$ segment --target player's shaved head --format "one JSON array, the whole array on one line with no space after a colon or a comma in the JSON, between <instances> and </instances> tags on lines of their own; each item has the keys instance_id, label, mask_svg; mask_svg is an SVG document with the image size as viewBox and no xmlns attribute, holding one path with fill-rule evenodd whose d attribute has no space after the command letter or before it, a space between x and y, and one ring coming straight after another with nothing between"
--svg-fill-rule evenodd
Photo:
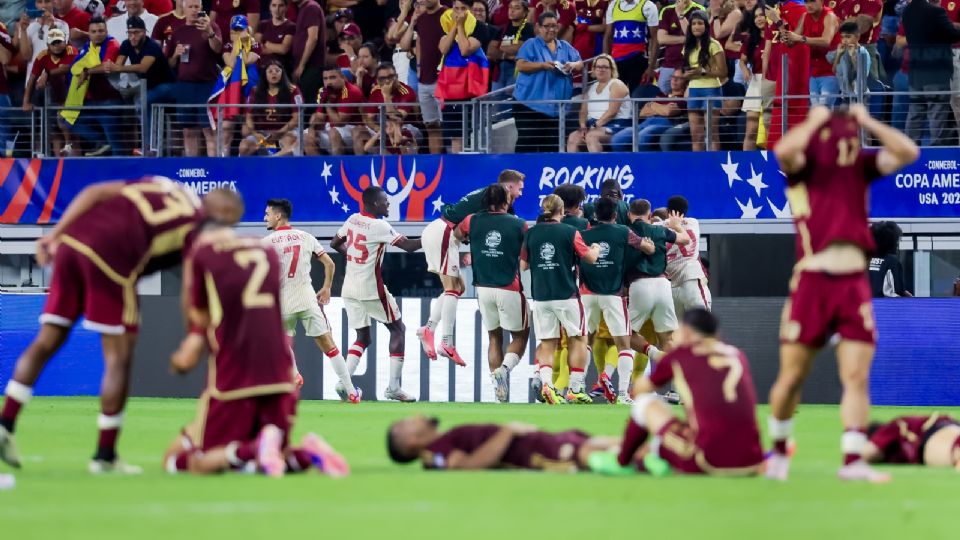
<instances>
[{"instance_id":1,"label":"player's shaved head","mask_svg":"<svg viewBox=\"0 0 960 540\"><path fill-rule=\"evenodd\" d=\"M564 208L566 210L575 210L579 208L587 196L583 187L575 184L562 184L554 189L554 194L560 197L563 202Z\"/></svg>"},{"instance_id":2,"label":"player's shaved head","mask_svg":"<svg viewBox=\"0 0 960 540\"><path fill-rule=\"evenodd\" d=\"M389 199L383 189L378 186L370 186L363 191L362 196L364 211L377 217L382 217L388 215L389 211Z\"/></svg>"},{"instance_id":3,"label":"player's shaved head","mask_svg":"<svg viewBox=\"0 0 960 540\"><path fill-rule=\"evenodd\" d=\"M208 192L202 200L203 210L208 220L224 225L231 226L239 222L243 215L244 211L244 204L241 196L238 192L227 189L219 188Z\"/></svg>"},{"instance_id":4,"label":"player's shaved head","mask_svg":"<svg viewBox=\"0 0 960 540\"><path fill-rule=\"evenodd\" d=\"M676 212L682 215L686 215L689 208L689 203L687 199L680 195L674 195L668 199L667 206L666 208L671 212Z\"/></svg>"},{"instance_id":5,"label":"player's shaved head","mask_svg":"<svg viewBox=\"0 0 960 540\"><path fill-rule=\"evenodd\" d=\"M702 308L694 308L685 312L682 320L682 324L692 330L704 337L712 337L716 335L718 329L719 323L718 319L710 312Z\"/></svg>"},{"instance_id":6,"label":"player's shaved head","mask_svg":"<svg viewBox=\"0 0 960 540\"><path fill-rule=\"evenodd\" d=\"M601 188L600 197L608 197L620 200L624 199L621 187L617 180L612 178L603 181L601 184Z\"/></svg>"},{"instance_id":7,"label":"player's shaved head","mask_svg":"<svg viewBox=\"0 0 960 540\"><path fill-rule=\"evenodd\" d=\"M613 198L605 197L600 197L595 204L595 213L598 221L607 223L614 222L617 217L617 203Z\"/></svg>"}]
</instances>

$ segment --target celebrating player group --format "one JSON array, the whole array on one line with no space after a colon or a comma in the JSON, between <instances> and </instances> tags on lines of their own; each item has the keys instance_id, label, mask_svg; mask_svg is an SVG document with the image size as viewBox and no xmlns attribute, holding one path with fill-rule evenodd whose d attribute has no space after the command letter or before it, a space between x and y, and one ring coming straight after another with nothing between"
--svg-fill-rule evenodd
<instances>
[{"instance_id":1,"label":"celebrating player group","mask_svg":"<svg viewBox=\"0 0 960 540\"><path fill-rule=\"evenodd\" d=\"M890 479L867 464L878 461L923 461L926 451L931 464L954 465L960 456L960 429L950 417L904 418L869 437L868 377L876 338L865 265L872 246L866 203L869 183L916 160L919 150L906 136L872 119L861 105L835 112L817 106L779 141L774 152L787 178L787 192L795 222L798 258L782 320L780 373L770 393L772 450L764 455L755 416L756 398L748 361L739 349L720 341L698 246L700 231L684 196L672 196L660 210L635 195L629 204L616 180L606 180L591 203L582 187L567 184L542 197L535 225L513 214L514 203L524 194L524 174L507 169L493 183L441 208L442 217L427 225L420 238L405 238L386 220L391 204L386 191L374 185L362 191L362 208L338 229L329 247L343 256L346 266L341 295L354 342L341 355L324 310L330 299L336 263L312 235L292 227L293 203L284 199L268 200L264 219L271 233L260 239L238 237L230 228L244 213L238 194L217 190L200 200L173 182L160 178L95 185L80 193L38 248L38 261L53 264L53 281L36 339L20 357L0 415L0 459L18 468L20 462L13 434L19 413L31 398L35 380L82 315L85 327L101 334L106 368L101 389L100 435L90 471L136 473L139 469L120 460L116 452L138 323L136 283L146 273L183 262L183 313L187 335L170 360L174 371L187 372L210 350L208 385L200 397L197 418L176 435L163 460L168 472L208 473L226 470L257 470L273 476L314 468L335 476L350 472L345 460L317 434L307 434L296 448L289 441L301 379L289 339L300 325L328 359L339 380L335 388L343 401L360 404L364 392L351 379L371 342L372 321L382 322L389 332L390 377L383 398L403 402L416 400L400 387L407 345L399 305L384 283L381 266L390 245L410 253L423 249L429 271L437 275L444 289L417 335L427 357L467 365L454 340L458 300L465 290L462 267L470 264L482 323L489 336L487 365L498 402L510 400L510 373L522 363L532 323L537 342L532 388L545 404L592 403L595 396L632 406L623 437L592 436L580 431L545 433L523 424L459 426L441 433L435 420L417 416L394 423L388 430L388 453L398 463L416 460L433 469L523 468L595 471L610 474L674 471L693 474L765 475L782 481L788 478L793 417L815 352L835 335L843 394L842 479L882 482ZM680 419L656 392L672 383L687 415ZM324 281L317 293L310 277L314 257L324 266ZM860 149L860 130L881 142L880 150ZM588 391L585 382L591 355L597 368L597 385ZM903 431L937 444L919 448Z\"/></svg>"}]
</instances>

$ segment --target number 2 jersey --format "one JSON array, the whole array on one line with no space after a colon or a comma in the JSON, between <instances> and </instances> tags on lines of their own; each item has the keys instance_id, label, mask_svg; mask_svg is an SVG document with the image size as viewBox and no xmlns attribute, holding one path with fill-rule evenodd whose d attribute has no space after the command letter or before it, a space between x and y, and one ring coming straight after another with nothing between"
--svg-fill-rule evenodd
<instances>
[{"instance_id":1,"label":"number 2 jersey","mask_svg":"<svg viewBox=\"0 0 960 540\"><path fill-rule=\"evenodd\" d=\"M313 287L311 272L312 258L324 254L323 248L317 239L309 233L288 226L278 228L263 239L263 244L272 247L280 257L281 271L281 311L285 317L309 309L317 303L316 292Z\"/></svg>"},{"instance_id":2,"label":"number 2 jersey","mask_svg":"<svg viewBox=\"0 0 960 540\"><path fill-rule=\"evenodd\" d=\"M685 217L683 221L683 227L691 242L683 247L675 243L670 243L667 248L667 259L666 274L674 287L686 281L703 279L706 277L699 255L699 241L700 229L698 221L693 218Z\"/></svg>"},{"instance_id":3,"label":"number 2 jersey","mask_svg":"<svg viewBox=\"0 0 960 540\"><path fill-rule=\"evenodd\" d=\"M346 239L345 245L347 265L341 295L342 297L357 300L374 300L386 297L387 290L382 277L382 265L387 246L399 243L406 238L397 232L385 219L377 218L365 213L355 213L343 224L335 236Z\"/></svg>"}]
</instances>

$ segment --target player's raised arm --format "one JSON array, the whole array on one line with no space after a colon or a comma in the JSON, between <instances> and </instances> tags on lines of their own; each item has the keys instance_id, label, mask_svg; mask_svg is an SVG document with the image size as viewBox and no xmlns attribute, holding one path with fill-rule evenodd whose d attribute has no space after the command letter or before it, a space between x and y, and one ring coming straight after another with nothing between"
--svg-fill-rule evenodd
<instances>
[{"instance_id":1,"label":"player's raised arm","mask_svg":"<svg viewBox=\"0 0 960 540\"><path fill-rule=\"evenodd\" d=\"M800 171L806 164L805 152L811 138L814 134L830 117L830 110L823 106L818 106L811 109L806 119L798 125L791 129L777 142L774 153L784 173L791 174Z\"/></svg>"},{"instance_id":2,"label":"player's raised arm","mask_svg":"<svg viewBox=\"0 0 960 540\"><path fill-rule=\"evenodd\" d=\"M864 105L857 104L850 107L850 113L862 127L879 140L883 148L879 152L876 159L877 170L883 175L889 175L917 160L920 153L918 146L908 137L903 133L872 118Z\"/></svg>"},{"instance_id":3,"label":"player's raised arm","mask_svg":"<svg viewBox=\"0 0 960 540\"><path fill-rule=\"evenodd\" d=\"M671 242L681 246L689 244L692 240L687 233L685 228L683 226L682 218L678 212L671 212L665 223L669 230L673 231L676 237Z\"/></svg>"}]
</instances>

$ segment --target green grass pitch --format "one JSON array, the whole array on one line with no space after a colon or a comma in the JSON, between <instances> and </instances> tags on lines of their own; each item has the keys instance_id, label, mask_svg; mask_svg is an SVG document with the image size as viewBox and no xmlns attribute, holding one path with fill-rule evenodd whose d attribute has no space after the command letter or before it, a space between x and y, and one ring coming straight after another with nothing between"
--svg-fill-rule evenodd
<instances>
[{"instance_id":1,"label":"green grass pitch","mask_svg":"<svg viewBox=\"0 0 960 540\"><path fill-rule=\"evenodd\" d=\"M291 538L430 539L596 538L601 539L666 537L681 539L802 539L956 538L960 476L953 470L894 467L894 482L887 485L846 484L834 479L839 457L839 421L836 406L803 406L797 419L798 450L789 483L781 484L759 479L672 477L607 478L594 475L515 472L436 473L392 464L385 453L384 432L388 423L409 413L439 415L442 423L527 421L548 429L581 428L596 434L620 434L627 414L626 407L465 404L419 404L367 403L357 406L328 402L302 402L295 438L309 430L320 432L350 460L353 475L337 481L311 473L277 480L253 476L227 475L212 477L169 476L160 471L160 456L179 428L193 417L193 400L134 399L129 406L120 448L125 459L147 469L141 477L90 477L84 468L95 441L95 398L38 398L29 404L18 426L18 444L26 462L14 490L0 492L0 536L3 540L114 538L136 539L255 538ZM876 408L873 416L884 419L906 413L906 409Z\"/></svg>"}]
</instances>

